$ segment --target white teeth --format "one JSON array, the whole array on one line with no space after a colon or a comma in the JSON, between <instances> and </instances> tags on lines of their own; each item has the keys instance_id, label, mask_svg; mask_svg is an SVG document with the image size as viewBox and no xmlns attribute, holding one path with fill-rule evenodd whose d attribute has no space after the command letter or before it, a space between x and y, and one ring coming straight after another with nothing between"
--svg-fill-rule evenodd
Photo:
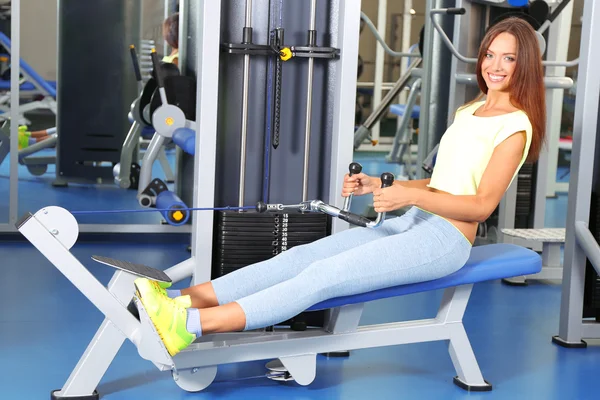
<instances>
[{"instance_id":1,"label":"white teeth","mask_svg":"<svg viewBox=\"0 0 600 400\"><path fill-rule=\"evenodd\" d=\"M499 82L501 81L506 77L504 76L490 74L488 74L489 77L492 82Z\"/></svg>"}]
</instances>

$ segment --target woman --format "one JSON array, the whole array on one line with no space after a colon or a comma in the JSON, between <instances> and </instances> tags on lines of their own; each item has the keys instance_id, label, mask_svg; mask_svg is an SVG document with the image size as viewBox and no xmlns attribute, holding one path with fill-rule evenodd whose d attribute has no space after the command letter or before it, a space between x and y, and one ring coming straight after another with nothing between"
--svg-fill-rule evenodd
<instances>
[{"instance_id":1,"label":"woman","mask_svg":"<svg viewBox=\"0 0 600 400\"><path fill-rule=\"evenodd\" d=\"M178 66L178 58L179 54L178 52L179 18L179 13L174 13L164 20L162 28L163 38L171 48L171 53L167 56L163 57L162 61L166 63L172 63Z\"/></svg>"},{"instance_id":2,"label":"woman","mask_svg":"<svg viewBox=\"0 0 600 400\"><path fill-rule=\"evenodd\" d=\"M387 220L379 229L352 228L303 246L297 246L270 259L241 269L212 281L178 291L165 289L160 283L138 278L135 283L137 292L170 354L175 355L203 334L256 329L279 323L326 299L367 292L388 287L438 279L459 270L468 260L479 222L484 222L494 210L523 163L537 160L545 133L545 100L541 56L534 30L524 20L512 17L499 22L488 30L480 47L477 65L478 85L486 99L465 105L456 112L454 121L441 140L435 168L431 178L413 181L395 181L391 187L381 189L379 179L362 174L344 177L343 196L373 194L375 212L387 212L407 206L413 206L404 216Z\"/></svg>"}]
</instances>

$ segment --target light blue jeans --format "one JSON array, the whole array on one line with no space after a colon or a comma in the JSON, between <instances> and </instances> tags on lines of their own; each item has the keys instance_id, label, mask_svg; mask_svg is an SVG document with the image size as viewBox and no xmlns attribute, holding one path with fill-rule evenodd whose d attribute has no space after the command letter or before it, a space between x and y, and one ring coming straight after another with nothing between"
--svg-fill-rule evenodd
<instances>
[{"instance_id":1,"label":"light blue jeans","mask_svg":"<svg viewBox=\"0 0 600 400\"><path fill-rule=\"evenodd\" d=\"M242 268L212 281L219 304L237 302L246 314L246 330L262 328L280 323L297 315L316 303L333 298L363 293L389 287L438 279L459 270L467 262L472 246L461 232L445 219L413 207L404 215L386 220L379 228L351 228L308 244L294 247L268 260Z\"/></svg>"}]
</instances>

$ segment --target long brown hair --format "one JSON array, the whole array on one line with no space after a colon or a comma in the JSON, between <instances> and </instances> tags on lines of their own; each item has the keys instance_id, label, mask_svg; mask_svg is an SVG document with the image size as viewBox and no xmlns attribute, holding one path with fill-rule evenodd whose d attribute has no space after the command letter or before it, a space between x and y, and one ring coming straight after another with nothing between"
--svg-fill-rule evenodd
<instances>
[{"instance_id":1,"label":"long brown hair","mask_svg":"<svg viewBox=\"0 0 600 400\"><path fill-rule=\"evenodd\" d=\"M546 130L546 108L543 65L542 64L542 57L535 31L529 23L520 17L508 17L493 25L487 30L480 47L476 69L477 82L480 89L486 95L488 89L481 73L481 65L492 42L498 35L505 32L513 35L517 43L516 67L510 81L510 100L513 105L526 113L532 126L532 140L527 158L527 162L535 162L538 158L544 141Z\"/></svg>"}]
</instances>

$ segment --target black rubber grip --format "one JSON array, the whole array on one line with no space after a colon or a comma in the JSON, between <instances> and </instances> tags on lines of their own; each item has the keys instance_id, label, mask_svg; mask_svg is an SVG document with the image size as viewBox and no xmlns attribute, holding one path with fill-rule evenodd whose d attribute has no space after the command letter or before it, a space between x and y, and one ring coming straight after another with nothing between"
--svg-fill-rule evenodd
<instances>
[{"instance_id":1,"label":"black rubber grip","mask_svg":"<svg viewBox=\"0 0 600 400\"><path fill-rule=\"evenodd\" d=\"M132 60L134 71L136 78L137 81L140 82L142 81L142 77L136 52L135 47L136 46L131 45L130 48L130 53Z\"/></svg>"},{"instance_id":2,"label":"black rubber grip","mask_svg":"<svg viewBox=\"0 0 600 400\"><path fill-rule=\"evenodd\" d=\"M153 65L153 68L155 72L158 86L159 88L163 88L164 87L164 83L161 69L160 68L160 62L158 58L158 54L156 52L154 48L151 53L151 57Z\"/></svg>"},{"instance_id":3,"label":"black rubber grip","mask_svg":"<svg viewBox=\"0 0 600 400\"><path fill-rule=\"evenodd\" d=\"M395 178L393 174L388 172L386 172L381 175L381 188L389 187L392 186L393 183Z\"/></svg>"},{"instance_id":4,"label":"black rubber grip","mask_svg":"<svg viewBox=\"0 0 600 400\"><path fill-rule=\"evenodd\" d=\"M449 8L446 10L446 14L455 15L461 15L465 14L466 11L465 8Z\"/></svg>"},{"instance_id":5,"label":"black rubber grip","mask_svg":"<svg viewBox=\"0 0 600 400\"><path fill-rule=\"evenodd\" d=\"M360 163L354 162L349 165L349 176L351 176L355 174L359 174L362 170L362 166Z\"/></svg>"},{"instance_id":6,"label":"black rubber grip","mask_svg":"<svg viewBox=\"0 0 600 400\"><path fill-rule=\"evenodd\" d=\"M354 225L365 227L367 227L370 222L371 222L368 218L352 213L348 211L344 211L342 210L339 214L339 218Z\"/></svg>"}]
</instances>

